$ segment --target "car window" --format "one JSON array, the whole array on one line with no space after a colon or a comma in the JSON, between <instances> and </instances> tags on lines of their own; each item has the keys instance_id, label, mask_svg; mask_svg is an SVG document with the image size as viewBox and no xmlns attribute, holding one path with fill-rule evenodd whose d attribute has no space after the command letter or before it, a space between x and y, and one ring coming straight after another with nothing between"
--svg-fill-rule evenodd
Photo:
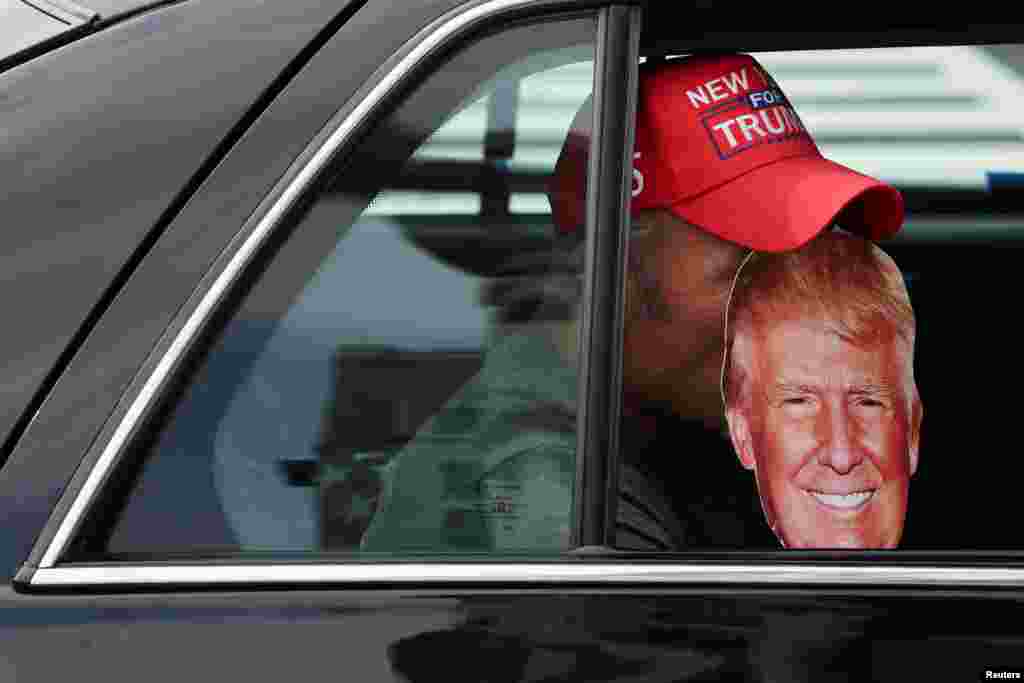
<instances>
[{"instance_id":1,"label":"car window","mask_svg":"<svg viewBox=\"0 0 1024 683\"><path fill-rule=\"evenodd\" d=\"M0 66L6 67L18 54L41 45L95 18L95 13L76 7L74 9L62 7L59 3L50 3L45 0L30 2L23 0L0 0Z\"/></svg>"},{"instance_id":2,"label":"car window","mask_svg":"<svg viewBox=\"0 0 1024 683\"><path fill-rule=\"evenodd\" d=\"M634 350L656 348L637 341L644 325L626 327L626 382L635 415L626 419L624 459L641 462L669 498L682 550L900 549L922 551L1017 550L1022 537L1003 522L1015 515L1016 487L1022 473L1004 429L1015 420L1015 401L1004 398L1024 377L1014 352L1015 266L1024 246L1021 194L1024 183L1024 62L1019 45L918 47L751 53L769 76L769 88L750 96L751 111L723 104L747 84L708 76L689 88L692 107L708 112L702 131L720 152L742 154L807 128L824 157L898 188L906 210L903 228L872 247L846 233L857 217L846 211L829 225L836 229L786 257L758 248L718 291L729 293L723 336L720 316L703 340L716 348L687 380L662 384L658 404L644 405L644 394L654 383L630 385L629 367L647 367ZM675 334L670 350L657 346L659 368L683 367L686 352L707 352L692 342L701 319L692 310L709 291L690 285L667 304L686 325L661 324L662 334ZM775 116L768 100L780 90L796 115ZM768 231L774 204L766 198L754 223ZM749 201L749 192L730 197L730 211L739 213ZM815 208L808 203L792 209L796 216L808 216ZM650 179L650 167L638 164L636 172ZM722 381L725 396L712 390Z\"/></svg>"},{"instance_id":3,"label":"car window","mask_svg":"<svg viewBox=\"0 0 1024 683\"><path fill-rule=\"evenodd\" d=\"M118 504L94 515L72 555L113 558L269 553L560 552L566 549L575 476L576 310L582 266L576 245L564 243L554 234L546 185L573 117L592 90L595 20L587 17L516 26L482 37L448 57L370 128L352 153L337 162L259 260L184 378L116 481Z\"/></svg>"}]
</instances>

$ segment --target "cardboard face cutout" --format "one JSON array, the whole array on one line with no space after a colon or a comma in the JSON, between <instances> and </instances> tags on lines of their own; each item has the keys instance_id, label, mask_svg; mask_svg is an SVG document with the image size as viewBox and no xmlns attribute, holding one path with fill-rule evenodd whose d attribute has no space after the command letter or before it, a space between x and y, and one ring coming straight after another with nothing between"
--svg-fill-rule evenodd
<instances>
[{"instance_id":1,"label":"cardboard face cutout","mask_svg":"<svg viewBox=\"0 0 1024 683\"><path fill-rule=\"evenodd\" d=\"M794 253L754 255L742 264L731 295L727 316L723 392L731 441L742 466L754 474L765 519L784 548L880 549L897 547L902 536L909 495L909 483L918 465L918 442L923 411L913 378L913 313L898 268L873 244L838 231L829 231Z\"/></svg>"}]
</instances>

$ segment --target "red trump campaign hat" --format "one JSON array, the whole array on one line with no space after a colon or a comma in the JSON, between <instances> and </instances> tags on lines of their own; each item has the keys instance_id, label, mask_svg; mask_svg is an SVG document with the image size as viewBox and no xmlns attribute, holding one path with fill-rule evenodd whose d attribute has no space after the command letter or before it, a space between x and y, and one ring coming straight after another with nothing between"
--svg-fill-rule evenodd
<instances>
[{"instance_id":1,"label":"red trump campaign hat","mask_svg":"<svg viewBox=\"0 0 1024 683\"><path fill-rule=\"evenodd\" d=\"M720 238L761 251L783 251L799 247L831 223L875 241L888 237L900 230L904 214L902 195L893 187L824 158L800 119L774 80L751 56L740 54L698 56L641 65L633 168L631 212L660 207ZM589 98L576 116L556 165L549 192L555 224L562 233L576 232L583 223L585 208L586 165L592 114Z\"/></svg>"}]
</instances>

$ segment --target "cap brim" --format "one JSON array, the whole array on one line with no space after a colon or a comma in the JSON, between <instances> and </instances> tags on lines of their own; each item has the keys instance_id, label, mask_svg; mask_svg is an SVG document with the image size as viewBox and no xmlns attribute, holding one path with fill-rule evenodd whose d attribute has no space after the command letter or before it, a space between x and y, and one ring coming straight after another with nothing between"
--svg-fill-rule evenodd
<instances>
[{"instance_id":1,"label":"cap brim","mask_svg":"<svg viewBox=\"0 0 1024 683\"><path fill-rule=\"evenodd\" d=\"M872 240L884 239L896 233L903 224L904 208L902 195L893 187L817 155L785 158L755 169L696 197L685 200L669 207L678 216L724 239L759 251L780 252L800 247L832 223Z\"/></svg>"}]
</instances>

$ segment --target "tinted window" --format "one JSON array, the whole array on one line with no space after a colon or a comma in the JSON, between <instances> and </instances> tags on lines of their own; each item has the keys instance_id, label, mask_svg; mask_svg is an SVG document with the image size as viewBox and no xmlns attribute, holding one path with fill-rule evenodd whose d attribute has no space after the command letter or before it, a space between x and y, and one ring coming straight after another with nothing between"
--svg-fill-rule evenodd
<instances>
[{"instance_id":1,"label":"tinted window","mask_svg":"<svg viewBox=\"0 0 1024 683\"><path fill-rule=\"evenodd\" d=\"M576 328L573 323L581 273L576 248L556 238L546 197L547 181L574 115L592 89L594 21L578 19L512 28L484 38L449 58L370 130L354 152L337 163L247 276L234 304L142 443L132 464L118 473L120 504L97 516L77 548L87 556L120 557L273 552L558 552L566 548L575 471Z\"/></svg>"}]
</instances>

